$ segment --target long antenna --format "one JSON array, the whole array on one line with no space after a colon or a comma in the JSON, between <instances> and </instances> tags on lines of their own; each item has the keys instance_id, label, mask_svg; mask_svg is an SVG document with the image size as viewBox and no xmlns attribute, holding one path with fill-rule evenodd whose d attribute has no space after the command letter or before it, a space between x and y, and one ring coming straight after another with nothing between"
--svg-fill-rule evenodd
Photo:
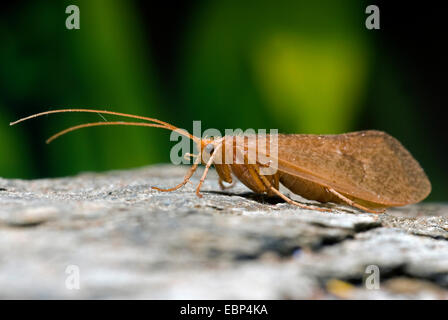
<instances>
[{"instance_id":1,"label":"long antenna","mask_svg":"<svg viewBox=\"0 0 448 320\"><path fill-rule=\"evenodd\" d=\"M50 143L56 139L67 133L80 129L88 127L101 126L115 125L138 126L150 127L163 128L168 130L175 131L191 139L200 146L200 139L192 135L185 130L177 128L174 129L165 125L148 123L140 122L128 122L118 121L116 122L103 122L87 123L74 126L61 131L55 134L46 140L46 143Z\"/></svg>"},{"instance_id":2,"label":"long antenna","mask_svg":"<svg viewBox=\"0 0 448 320\"><path fill-rule=\"evenodd\" d=\"M143 120L149 121L165 125L172 128L176 129L178 128L166 122L153 118L146 117L116 112L104 110L84 109L60 109L56 110L52 110L31 115L10 123L11 126L16 124L27 120L45 115L57 113L72 112L78 112L95 113L115 115L120 116Z\"/></svg>"},{"instance_id":3,"label":"long antenna","mask_svg":"<svg viewBox=\"0 0 448 320\"><path fill-rule=\"evenodd\" d=\"M142 123L132 122L105 122L98 124L94 123L90 123L69 128L49 138L46 143L48 143L62 135L69 132L86 127L89 127L103 125L125 125L144 126L164 128L169 130L176 131L183 135L188 137L192 140L199 145L201 140L186 131L168 123L154 118L147 117L134 115L123 113L104 110L84 109L75 108L77 109L64 109L52 110L31 115L20 119L10 123L11 126L30 119L50 114L70 112L81 112L90 113L107 114L137 119L154 122L160 125L151 125Z\"/></svg>"}]
</instances>

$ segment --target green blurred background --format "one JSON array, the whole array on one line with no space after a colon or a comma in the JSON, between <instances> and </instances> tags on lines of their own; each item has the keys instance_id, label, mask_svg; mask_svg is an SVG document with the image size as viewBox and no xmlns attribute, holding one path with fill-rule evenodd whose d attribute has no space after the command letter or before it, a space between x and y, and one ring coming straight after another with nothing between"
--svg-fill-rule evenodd
<instances>
[{"instance_id":1,"label":"green blurred background","mask_svg":"<svg viewBox=\"0 0 448 320\"><path fill-rule=\"evenodd\" d=\"M170 149L169 132L148 128L110 127L89 128L66 136L50 145L43 143L48 136L71 125L103 120L96 114L65 114L48 116L11 127L7 123L29 114L58 108L77 107L104 109L159 118L191 131L193 120L202 120L202 128L269 128L276 128L285 133L337 133L365 129L384 130L399 139L421 163L433 184L433 191L428 200L441 201L448 199L446 133L443 115L446 59L441 48L446 41L443 11L432 4L412 8L403 1L375 2L380 8L381 30L367 30L365 25L367 1L302 0L290 1L219 1L162 2L111 0L56 1L15 1L2 6L0 16L1 49L0 54L0 176L7 178L33 178L71 175L83 171L98 171L136 167L161 162L168 162ZM81 15L81 30L67 30L65 8L71 4L79 5Z\"/></svg>"}]
</instances>

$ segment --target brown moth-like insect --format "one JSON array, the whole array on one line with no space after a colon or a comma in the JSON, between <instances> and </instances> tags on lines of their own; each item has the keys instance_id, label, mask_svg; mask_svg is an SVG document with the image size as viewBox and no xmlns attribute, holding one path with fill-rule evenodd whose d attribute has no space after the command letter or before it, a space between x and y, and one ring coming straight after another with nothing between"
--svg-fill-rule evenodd
<instances>
[{"instance_id":1,"label":"brown moth-like insect","mask_svg":"<svg viewBox=\"0 0 448 320\"><path fill-rule=\"evenodd\" d=\"M83 124L68 128L50 137L48 143L64 134L81 128L106 125L122 125L156 127L178 132L194 141L200 151L198 155L189 155L197 158L181 183L170 189L152 188L161 191L174 191L185 185L202 162L206 166L195 193L201 198L200 190L210 167L214 165L219 176L219 185L224 189L223 182L234 183L233 175L255 193L265 193L271 196L279 196L287 202L303 208L324 211L331 211L331 209L316 207L294 201L279 191L280 183L294 193L307 199L349 205L368 212L381 213L388 207L402 206L419 202L428 196L431 190L431 185L423 170L418 163L399 141L384 132L371 130L335 135L292 134L266 135L262 137L271 143L270 148L277 148L276 156L263 149L258 148L258 141L244 136L226 136L215 139L210 138L202 139L170 124L156 119L109 111L85 109L64 109L44 112L29 116L10 123L12 125L33 118L48 114L66 112L86 112L122 116L151 122L99 122ZM270 175L262 175L259 170L269 165L259 161L259 154L273 158L277 163L277 171ZM241 159L244 161L225 161L229 157ZM255 151L256 159L250 158L251 151Z\"/></svg>"}]
</instances>

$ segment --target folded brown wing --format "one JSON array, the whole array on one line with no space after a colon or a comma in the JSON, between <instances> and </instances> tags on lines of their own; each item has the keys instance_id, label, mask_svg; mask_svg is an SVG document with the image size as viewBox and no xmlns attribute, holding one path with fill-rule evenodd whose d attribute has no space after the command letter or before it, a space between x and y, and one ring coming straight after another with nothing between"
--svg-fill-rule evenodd
<instances>
[{"instance_id":1,"label":"folded brown wing","mask_svg":"<svg viewBox=\"0 0 448 320\"><path fill-rule=\"evenodd\" d=\"M371 130L337 135L278 135L278 170L293 175L315 182L352 197L390 206L399 206L418 202L424 199L431 191L431 185L423 170L418 163L399 141L384 132Z\"/></svg>"}]
</instances>

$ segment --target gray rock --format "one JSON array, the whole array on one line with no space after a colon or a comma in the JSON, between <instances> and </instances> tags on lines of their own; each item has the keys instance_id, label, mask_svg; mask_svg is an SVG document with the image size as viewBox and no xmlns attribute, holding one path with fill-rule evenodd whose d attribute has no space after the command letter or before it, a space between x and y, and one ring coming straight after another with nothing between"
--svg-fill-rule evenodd
<instances>
[{"instance_id":1,"label":"gray rock","mask_svg":"<svg viewBox=\"0 0 448 320\"><path fill-rule=\"evenodd\" d=\"M349 207L332 205L333 213L299 209L276 199L254 194L239 183L231 190L221 191L218 186L216 173L211 171L203 187L203 199L194 195L199 173L183 189L167 193L152 190L150 186L171 187L182 181L187 168L168 165L160 165L136 170L110 172L102 174L86 173L75 177L26 181L0 179L0 288L0 298L76 299L80 298L219 299L264 299L353 298L370 299L383 298L448 299L448 206L443 204L424 204L392 209L382 215L363 213ZM366 268L372 265L379 268L380 289L368 289L367 281L373 280ZM73 288L75 277L78 271L80 289Z\"/></svg>"}]
</instances>

